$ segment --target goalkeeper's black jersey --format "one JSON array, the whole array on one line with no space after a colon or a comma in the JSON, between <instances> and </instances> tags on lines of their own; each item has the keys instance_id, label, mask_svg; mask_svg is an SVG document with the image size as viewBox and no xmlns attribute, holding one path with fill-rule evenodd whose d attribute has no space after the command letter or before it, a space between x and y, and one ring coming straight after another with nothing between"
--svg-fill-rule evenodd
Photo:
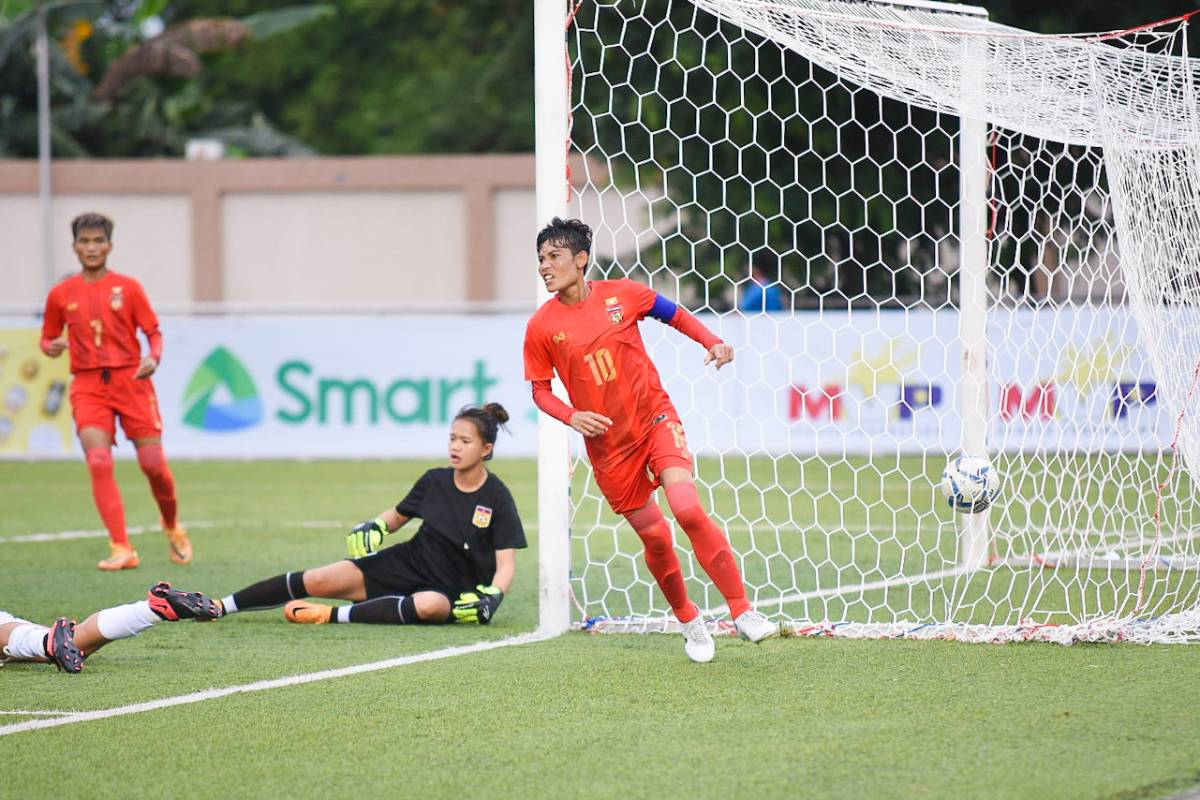
<instances>
[{"instance_id":1,"label":"goalkeeper's black jersey","mask_svg":"<svg viewBox=\"0 0 1200 800\"><path fill-rule=\"evenodd\" d=\"M454 484L454 469L445 467L427 470L396 508L397 512L406 517L423 519L421 526L406 548L412 567L435 584L465 591L478 585L492 583L496 568L495 550L527 547L522 524L510 491L495 474L490 473L482 486L474 492L463 492Z\"/></svg>"}]
</instances>

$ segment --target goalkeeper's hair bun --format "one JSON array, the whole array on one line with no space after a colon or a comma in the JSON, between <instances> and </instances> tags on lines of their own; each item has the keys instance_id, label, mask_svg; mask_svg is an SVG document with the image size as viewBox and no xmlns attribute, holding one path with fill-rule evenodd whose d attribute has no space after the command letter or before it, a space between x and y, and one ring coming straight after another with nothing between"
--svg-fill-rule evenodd
<instances>
[{"instance_id":1,"label":"goalkeeper's hair bun","mask_svg":"<svg viewBox=\"0 0 1200 800\"><path fill-rule=\"evenodd\" d=\"M455 422L459 419L469 419L474 423L483 441L489 444L494 444L497 437L498 429L506 423L510 418L509 414L501 404L492 402L482 407L471 405L463 407L455 418ZM492 459L491 453L484 460Z\"/></svg>"},{"instance_id":2,"label":"goalkeeper's hair bun","mask_svg":"<svg viewBox=\"0 0 1200 800\"><path fill-rule=\"evenodd\" d=\"M504 425L510 418L509 414L501 404L492 402L485 405L483 409L487 414L494 418L498 425Z\"/></svg>"}]
</instances>

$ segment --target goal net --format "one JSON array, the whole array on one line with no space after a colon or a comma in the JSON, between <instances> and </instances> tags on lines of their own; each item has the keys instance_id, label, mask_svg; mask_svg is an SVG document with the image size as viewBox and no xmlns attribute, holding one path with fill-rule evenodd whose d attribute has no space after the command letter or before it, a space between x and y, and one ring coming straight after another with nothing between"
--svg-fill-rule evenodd
<instances>
[{"instance_id":1,"label":"goal net","mask_svg":"<svg viewBox=\"0 0 1200 800\"><path fill-rule=\"evenodd\" d=\"M699 346L653 320L642 331L686 428L703 498L738 552L752 603L796 634L1006 641L1188 641L1200 637L1200 530L1192 478L1200 467L1200 317L1200 162L1195 63L1186 57L1187 19L1116 35L1042 36L992 23L981 9L930 2L584 0L573 7L567 34L573 193L568 210L595 228L592 278L632 276L694 311L736 349L736 361L719 372L704 369ZM610 512L575 441L570 482L570 590L577 625L595 631L674 631L674 620L643 561L637 534ZM958 515L948 508L936 485L949 456L987 454L1004 479L1000 500L986 515ZM728 612L677 527L677 546L693 598L716 620Z\"/></svg>"}]
</instances>

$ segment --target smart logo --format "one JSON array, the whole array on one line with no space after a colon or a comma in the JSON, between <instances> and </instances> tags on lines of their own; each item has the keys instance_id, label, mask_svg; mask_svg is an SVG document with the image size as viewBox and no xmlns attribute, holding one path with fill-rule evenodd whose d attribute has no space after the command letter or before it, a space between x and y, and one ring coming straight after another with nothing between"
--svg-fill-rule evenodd
<instances>
[{"instance_id":1,"label":"smart logo","mask_svg":"<svg viewBox=\"0 0 1200 800\"><path fill-rule=\"evenodd\" d=\"M263 420L264 408L253 379L242 363L226 348L217 346L196 369L184 392L183 405L185 409L183 422L192 427L211 432L231 432L254 426ZM213 397L223 388L228 398L227 403L216 402Z\"/></svg>"}]
</instances>

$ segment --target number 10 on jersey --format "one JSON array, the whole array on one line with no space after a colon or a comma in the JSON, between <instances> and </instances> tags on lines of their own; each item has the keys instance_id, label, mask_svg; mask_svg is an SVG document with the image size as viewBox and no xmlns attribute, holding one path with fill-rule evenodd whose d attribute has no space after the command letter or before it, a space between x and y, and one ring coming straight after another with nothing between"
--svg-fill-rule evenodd
<instances>
[{"instance_id":1,"label":"number 10 on jersey","mask_svg":"<svg viewBox=\"0 0 1200 800\"><path fill-rule=\"evenodd\" d=\"M585 354L584 359L590 369L596 384L600 386L617 378L617 370L611 352L606 348L601 348L591 353Z\"/></svg>"}]
</instances>

